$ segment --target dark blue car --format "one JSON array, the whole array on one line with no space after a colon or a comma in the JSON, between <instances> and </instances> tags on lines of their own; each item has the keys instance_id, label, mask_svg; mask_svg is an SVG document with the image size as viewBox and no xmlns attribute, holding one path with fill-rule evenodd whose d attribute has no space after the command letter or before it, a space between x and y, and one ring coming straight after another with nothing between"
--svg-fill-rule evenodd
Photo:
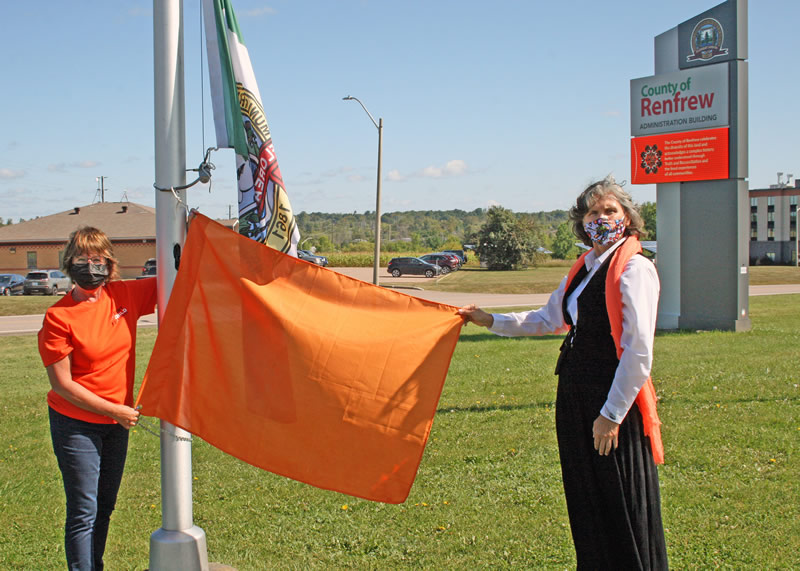
<instances>
[{"instance_id":1,"label":"dark blue car","mask_svg":"<svg viewBox=\"0 0 800 571\"><path fill-rule=\"evenodd\" d=\"M0 274L0 295L6 296L17 295L23 295L24 282L25 278L21 275L17 274Z\"/></svg>"}]
</instances>

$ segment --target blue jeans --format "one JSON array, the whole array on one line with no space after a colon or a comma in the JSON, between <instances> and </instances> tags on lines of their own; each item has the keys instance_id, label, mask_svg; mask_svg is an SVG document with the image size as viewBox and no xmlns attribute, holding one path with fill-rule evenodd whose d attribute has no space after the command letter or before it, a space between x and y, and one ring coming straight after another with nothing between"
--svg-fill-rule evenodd
<instances>
[{"instance_id":1,"label":"blue jeans","mask_svg":"<svg viewBox=\"0 0 800 571\"><path fill-rule=\"evenodd\" d=\"M54 450L62 476L66 497L65 547L69 570L98 571L103 569L103 558L110 517L114 509L127 454L128 431L117 424L96 424L67 417L49 408L51 435Z\"/></svg>"}]
</instances>

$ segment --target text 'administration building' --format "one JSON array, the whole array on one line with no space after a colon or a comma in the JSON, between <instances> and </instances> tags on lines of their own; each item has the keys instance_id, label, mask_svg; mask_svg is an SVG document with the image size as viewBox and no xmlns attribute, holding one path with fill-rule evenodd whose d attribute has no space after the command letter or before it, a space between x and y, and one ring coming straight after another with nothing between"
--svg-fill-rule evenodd
<instances>
[{"instance_id":1,"label":"text 'administration building'","mask_svg":"<svg viewBox=\"0 0 800 571\"><path fill-rule=\"evenodd\" d=\"M766 189L750 189L749 194L751 207L750 222L750 264L776 264L793 265L797 264L798 233L797 220L798 199L800 195L800 179L795 179L792 187L789 175L785 183L780 181L783 172L779 174L779 183Z\"/></svg>"},{"instance_id":2,"label":"text 'administration building'","mask_svg":"<svg viewBox=\"0 0 800 571\"><path fill-rule=\"evenodd\" d=\"M57 269L61 267L64 249L71 233L82 226L90 226L98 228L106 233L112 242L115 256L119 262L119 270L122 278L133 278L142 274L142 268L146 260L156 256L156 225L154 208L128 202L101 202L11 225L0 227L0 273L16 273L24 275L32 269Z\"/></svg>"}]
</instances>

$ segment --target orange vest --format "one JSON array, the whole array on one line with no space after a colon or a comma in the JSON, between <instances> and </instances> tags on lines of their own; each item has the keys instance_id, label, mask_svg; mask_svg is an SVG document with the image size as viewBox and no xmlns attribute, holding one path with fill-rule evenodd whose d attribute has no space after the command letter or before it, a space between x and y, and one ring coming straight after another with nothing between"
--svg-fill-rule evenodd
<instances>
[{"instance_id":1,"label":"orange vest","mask_svg":"<svg viewBox=\"0 0 800 571\"><path fill-rule=\"evenodd\" d=\"M629 236L613 255L606 278L606 306L611 327L611 334L615 344L618 358L623 354L620 342L622 331L623 318L622 307L622 297L620 289L620 278L629 260L635 255L642 251L641 245L637 237ZM635 402L639 407L643 421L644 434L650 438L653 457L656 464L664 464L664 453L660 430L660 421L657 414L656 407L657 399L652 379L648 378L637 396ZM584 259L591 250L583 253L569 271L566 285L567 289L577 273L584 264Z\"/></svg>"}]
</instances>

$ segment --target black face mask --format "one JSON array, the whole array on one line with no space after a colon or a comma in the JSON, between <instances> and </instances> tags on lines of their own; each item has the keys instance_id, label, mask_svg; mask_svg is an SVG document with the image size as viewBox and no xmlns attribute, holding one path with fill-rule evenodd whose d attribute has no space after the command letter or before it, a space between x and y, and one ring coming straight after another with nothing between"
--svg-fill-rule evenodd
<instances>
[{"instance_id":1,"label":"black face mask","mask_svg":"<svg viewBox=\"0 0 800 571\"><path fill-rule=\"evenodd\" d=\"M85 264L72 264L69 273L70 277L77 285L86 290L94 290L105 282L108 275L107 264L93 264L87 263Z\"/></svg>"}]
</instances>

